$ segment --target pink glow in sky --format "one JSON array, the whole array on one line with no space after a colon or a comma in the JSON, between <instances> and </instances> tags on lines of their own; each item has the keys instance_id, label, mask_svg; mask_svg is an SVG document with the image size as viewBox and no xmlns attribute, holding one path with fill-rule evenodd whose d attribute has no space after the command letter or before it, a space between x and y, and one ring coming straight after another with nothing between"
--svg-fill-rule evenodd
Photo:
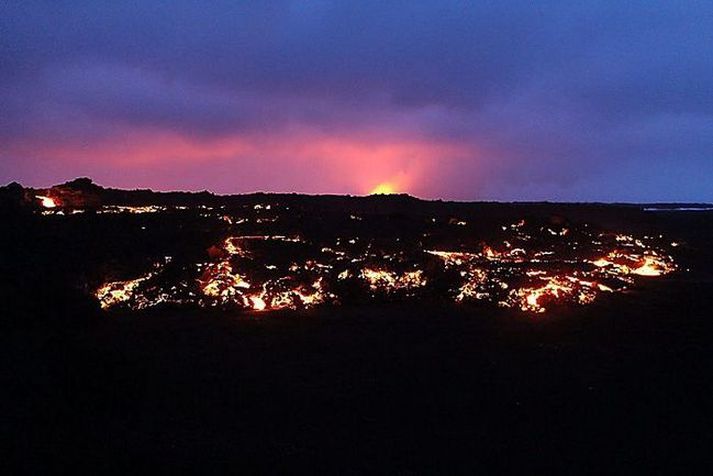
<instances>
[{"instance_id":1,"label":"pink glow in sky","mask_svg":"<svg viewBox=\"0 0 713 476\"><path fill-rule=\"evenodd\" d=\"M340 135L328 135L307 131L284 133L274 136L263 134L198 139L161 131L135 131L124 134L121 139L111 138L93 144L18 144L8 153L35 157L32 178L28 177L27 182L33 185L47 185L46 181L70 179L76 176L90 176L100 183L124 188L147 187L165 190L202 190L207 188L218 193L229 193L265 190L292 192L368 194L379 184L388 183L396 191L428 196L439 192L436 180L440 177L446 178L459 161L471 159L476 151L461 145L415 139ZM46 174L37 173L37 168L46 168Z\"/></svg>"}]
</instances>

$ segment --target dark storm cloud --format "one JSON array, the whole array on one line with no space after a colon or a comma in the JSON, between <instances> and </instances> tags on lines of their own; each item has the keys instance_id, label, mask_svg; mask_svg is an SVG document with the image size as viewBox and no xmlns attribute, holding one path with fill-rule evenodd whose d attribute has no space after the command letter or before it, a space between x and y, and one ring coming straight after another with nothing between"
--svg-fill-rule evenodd
<instances>
[{"instance_id":1,"label":"dark storm cloud","mask_svg":"<svg viewBox=\"0 0 713 476\"><path fill-rule=\"evenodd\" d=\"M294 128L307 128L325 135L429 140L472 148L472 158L462 157L438 183L419 184L425 194L458 198L649 200L713 200L713 186L698 177L713 174L713 4L706 2L347 2L143 2L4 2L0 19L0 139L12 153L2 153L2 174L5 179L34 178L24 165L22 177L13 176L13 164L34 160L29 142L89 144L125 134L126 130L168 132L199 141L256 134L277 141Z\"/></svg>"}]
</instances>

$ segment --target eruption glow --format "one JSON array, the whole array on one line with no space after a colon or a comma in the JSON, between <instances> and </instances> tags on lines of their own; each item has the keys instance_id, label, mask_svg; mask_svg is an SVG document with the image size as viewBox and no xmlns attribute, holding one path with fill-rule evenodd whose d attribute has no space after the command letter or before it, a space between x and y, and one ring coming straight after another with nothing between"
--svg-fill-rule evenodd
<instances>
[{"instance_id":1,"label":"eruption glow","mask_svg":"<svg viewBox=\"0 0 713 476\"><path fill-rule=\"evenodd\" d=\"M397 193L397 191L393 185L387 182L383 182L385 183L381 183L372 189L370 193L372 195L384 195Z\"/></svg>"}]
</instances>

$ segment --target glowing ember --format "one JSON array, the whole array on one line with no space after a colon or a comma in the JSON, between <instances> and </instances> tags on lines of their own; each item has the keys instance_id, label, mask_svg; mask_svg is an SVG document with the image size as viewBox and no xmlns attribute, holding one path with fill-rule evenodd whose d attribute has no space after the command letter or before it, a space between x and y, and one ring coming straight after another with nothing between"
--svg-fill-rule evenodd
<instances>
[{"instance_id":1,"label":"glowing ember","mask_svg":"<svg viewBox=\"0 0 713 476\"><path fill-rule=\"evenodd\" d=\"M42 207L50 209L53 208L57 207L58 205L54 199L48 196L44 196L38 195L35 197L40 200Z\"/></svg>"}]
</instances>

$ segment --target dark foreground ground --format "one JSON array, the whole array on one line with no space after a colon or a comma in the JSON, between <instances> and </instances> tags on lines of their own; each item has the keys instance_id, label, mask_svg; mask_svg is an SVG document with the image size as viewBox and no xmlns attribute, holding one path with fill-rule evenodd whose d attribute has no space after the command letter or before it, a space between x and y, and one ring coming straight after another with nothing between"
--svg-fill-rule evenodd
<instances>
[{"instance_id":1,"label":"dark foreground ground","mask_svg":"<svg viewBox=\"0 0 713 476\"><path fill-rule=\"evenodd\" d=\"M0 450L0 465L38 474L49 470L135 473L144 467L212 473L216 470L303 473L471 473L515 469L539 473L654 474L664 472L709 474L713 468L713 278L710 247L713 213L656 213L650 225L685 243L679 272L646 284L632 293L608 296L590 306L565 309L539 317L472 306L440 306L415 303L317 309L311 312L260 315L259 319L229 313L162 310L142 314L87 317L80 308L60 304L61 324L43 322L5 327L0 336ZM33 297L43 300L46 290L20 290L3 294L4 305L16 310Z\"/></svg>"},{"instance_id":2,"label":"dark foreground ground","mask_svg":"<svg viewBox=\"0 0 713 476\"><path fill-rule=\"evenodd\" d=\"M574 316L562 316L543 322L438 309L391 308L343 310L302 318L271 318L249 321L223 316L188 315L127 319L63 333L3 336L3 435L11 455L2 464L18 464L29 470L88 467L103 471L129 472L146 465L207 471L255 468L284 472L332 470L348 473L382 470L404 473L470 471L486 468L528 468L535 471L599 472L617 473L674 469L682 472L710 470L711 376L711 312L713 302L709 286L676 286L664 300L656 286L642 294L638 304L621 297L605 309L594 306Z\"/></svg>"},{"instance_id":3,"label":"dark foreground ground","mask_svg":"<svg viewBox=\"0 0 713 476\"><path fill-rule=\"evenodd\" d=\"M129 472L145 465L200 470L257 468L282 472L336 470L347 473L382 470L404 473L469 471L516 467L538 471L597 472L619 473L673 469L683 472L710 469L713 352L711 348L711 287L662 284L642 292L636 302L625 297L569 315L538 321L452 310L392 307L324 312L318 316L243 320L228 316L172 315L125 319L60 333L4 336L2 340L3 436L11 457L2 461L31 469L90 467L99 470Z\"/></svg>"}]
</instances>

